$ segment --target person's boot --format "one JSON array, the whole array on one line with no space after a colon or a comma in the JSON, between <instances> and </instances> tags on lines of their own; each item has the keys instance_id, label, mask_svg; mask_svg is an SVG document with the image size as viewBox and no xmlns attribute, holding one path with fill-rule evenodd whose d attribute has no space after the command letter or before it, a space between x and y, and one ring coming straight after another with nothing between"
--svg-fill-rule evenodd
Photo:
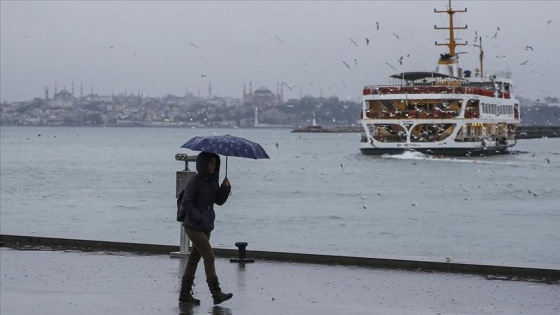
<instances>
[{"instance_id":1,"label":"person's boot","mask_svg":"<svg viewBox=\"0 0 560 315\"><path fill-rule=\"evenodd\" d=\"M194 277L183 277L182 279L182 283L180 291L179 300L180 303L187 303L195 305L199 305L200 304L200 300L196 299L192 296L192 288L194 281Z\"/></svg>"},{"instance_id":2,"label":"person's boot","mask_svg":"<svg viewBox=\"0 0 560 315\"><path fill-rule=\"evenodd\" d=\"M207 279L208 286L213 298L213 302L215 306L216 305L228 300L232 298L233 294L231 293L224 293L221 291L217 277L213 277Z\"/></svg>"}]
</instances>

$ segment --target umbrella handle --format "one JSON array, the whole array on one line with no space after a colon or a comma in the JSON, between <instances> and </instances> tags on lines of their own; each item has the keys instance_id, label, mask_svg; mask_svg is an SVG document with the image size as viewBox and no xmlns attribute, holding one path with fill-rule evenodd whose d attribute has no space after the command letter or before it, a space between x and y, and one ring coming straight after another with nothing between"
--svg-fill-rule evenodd
<instances>
[{"instance_id":1,"label":"umbrella handle","mask_svg":"<svg viewBox=\"0 0 560 315\"><path fill-rule=\"evenodd\" d=\"M227 164L228 159L228 156L226 156L226 169L225 176L227 179L227 166L228 162Z\"/></svg>"}]
</instances>

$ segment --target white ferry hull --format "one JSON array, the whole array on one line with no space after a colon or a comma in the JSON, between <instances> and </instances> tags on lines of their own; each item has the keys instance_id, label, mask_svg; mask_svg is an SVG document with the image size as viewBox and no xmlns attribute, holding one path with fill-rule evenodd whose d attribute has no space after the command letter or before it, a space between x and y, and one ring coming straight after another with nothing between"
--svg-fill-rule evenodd
<instances>
[{"instance_id":1,"label":"white ferry hull","mask_svg":"<svg viewBox=\"0 0 560 315\"><path fill-rule=\"evenodd\" d=\"M429 155L436 156L465 156L469 157L478 156L485 156L501 154L510 154L509 148L513 145L494 145L484 146L481 144L474 145L471 147L459 147L441 146L437 147L427 146L418 147L414 146L408 146L406 143L401 146L389 147L374 147L370 145L362 145L360 148L361 153L365 155L383 155L387 154L391 155L400 154L407 152L418 152Z\"/></svg>"}]
</instances>

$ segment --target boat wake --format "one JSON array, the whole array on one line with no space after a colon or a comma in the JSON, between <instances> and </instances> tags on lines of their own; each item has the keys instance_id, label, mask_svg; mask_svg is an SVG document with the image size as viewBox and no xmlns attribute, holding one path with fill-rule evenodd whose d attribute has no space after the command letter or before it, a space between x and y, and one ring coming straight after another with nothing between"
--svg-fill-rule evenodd
<instances>
[{"instance_id":1,"label":"boat wake","mask_svg":"<svg viewBox=\"0 0 560 315\"><path fill-rule=\"evenodd\" d=\"M422 160L431 159L434 157L427 155L426 155L420 152L414 151L407 151L401 154L397 154L393 155L387 154L382 155L382 158L386 159L388 158L392 159L407 160Z\"/></svg>"},{"instance_id":2,"label":"boat wake","mask_svg":"<svg viewBox=\"0 0 560 315\"><path fill-rule=\"evenodd\" d=\"M510 162L502 162L477 159L469 158L465 158L463 159L455 157L447 157L435 156L424 154L420 152L414 151L407 151L401 154L396 154L392 155L388 154L381 155L383 159L408 160L421 160L443 162L470 163L471 164L489 164L512 165L517 165L516 163Z\"/></svg>"}]
</instances>

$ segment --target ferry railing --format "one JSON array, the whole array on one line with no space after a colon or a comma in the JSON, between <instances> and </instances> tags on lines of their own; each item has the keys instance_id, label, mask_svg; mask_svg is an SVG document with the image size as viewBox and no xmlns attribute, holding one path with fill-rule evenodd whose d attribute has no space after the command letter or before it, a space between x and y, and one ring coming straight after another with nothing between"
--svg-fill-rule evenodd
<instances>
[{"instance_id":1,"label":"ferry railing","mask_svg":"<svg viewBox=\"0 0 560 315\"><path fill-rule=\"evenodd\" d=\"M483 87L471 86L438 85L426 85L404 86L380 86L372 85L364 87L363 91L363 95L378 95L401 94L471 94L492 97L494 96L494 91ZM500 98L510 98L511 96L509 92L500 93Z\"/></svg>"},{"instance_id":2,"label":"ferry railing","mask_svg":"<svg viewBox=\"0 0 560 315\"><path fill-rule=\"evenodd\" d=\"M395 110L391 111L381 110L365 110L365 117L371 119L445 119L456 118L461 115L461 110L442 110L438 108L433 110ZM478 118L479 116L478 111L469 111L468 118Z\"/></svg>"}]
</instances>

